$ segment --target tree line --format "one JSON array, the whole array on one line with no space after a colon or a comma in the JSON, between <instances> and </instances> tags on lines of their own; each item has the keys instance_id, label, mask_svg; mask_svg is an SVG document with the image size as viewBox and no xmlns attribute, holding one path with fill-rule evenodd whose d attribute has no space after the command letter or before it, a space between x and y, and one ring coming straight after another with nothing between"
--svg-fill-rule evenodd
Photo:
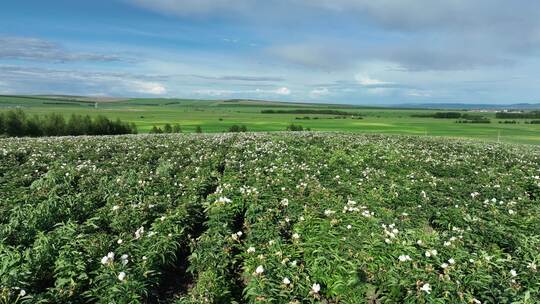
<instances>
[{"instance_id":1,"label":"tree line","mask_svg":"<svg viewBox=\"0 0 540 304\"><path fill-rule=\"evenodd\" d=\"M0 113L0 135L16 137L64 136L101 135L136 134L137 130L135 125L119 120L113 120L101 115L93 118L88 115L83 115L73 114L67 119L61 114L53 113L42 115L29 115L20 109Z\"/></svg>"},{"instance_id":2,"label":"tree line","mask_svg":"<svg viewBox=\"0 0 540 304\"><path fill-rule=\"evenodd\" d=\"M353 116L361 116L361 114L359 113L353 112L349 112L337 110L323 109L304 109L282 110L276 110L268 109L266 110L261 110L262 115L263 114L325 114L330 115Z\"/></svg>"},{"instance_id":3,"label":"tree line","mask_svg":"<svg viewBox=\"0 0 540 304\"><path fill-rule=\"evenodd\" d=\"M176 133L183 133L181 126L178 124L173 125L166 123L162 127L154 125L149 133L153 134ZM248 128L244 125L240 125L234 124L228 128L225 132L236 133L248 132ZM301 125L296 125L292 123L286 127L286 131L311 131L311 128L305 128ZM199 126L195 126L195 133L203 133L202 128Z\"/></svg>"},{"instance_id":4,"label":"tree line","mask_svg":"<svg viewBox=\"0 0 540 304\"><path fill-rule=\"evenodd\" d=\"M497 112L496 114L496 118L503 119L535 119L540 118L540 111L532 111L528 112Z\"/></svg>"},{"instance_id":5,"label":"tree line","mask_svg":"<svg viewBox=\"0 0 540 304\"><path fill-rule=\"evenodd\" d=\"M411 115L411 117L428 118L448 119L453 119L462 118L462 114L458 112L436 112L436 113L416 114Z\"/></svg>"}]
</instances>

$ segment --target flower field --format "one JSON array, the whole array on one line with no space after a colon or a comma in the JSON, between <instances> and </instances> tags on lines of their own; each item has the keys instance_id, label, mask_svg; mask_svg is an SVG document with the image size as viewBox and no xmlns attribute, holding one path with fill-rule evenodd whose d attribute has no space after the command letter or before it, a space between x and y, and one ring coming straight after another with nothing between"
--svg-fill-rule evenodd
<instances>
[{"instance_id":1,"label":"flower field","mask_svg":"<svg viewBox=\"0 0 540 304\"><path fill-rule=\"evenodd\" d=\"M0 139L0 303L415 303L540 303L540 147L503 145L426 138L301 132L296 134L144 135L23 139Z\"/></svg>"}]
</instances>

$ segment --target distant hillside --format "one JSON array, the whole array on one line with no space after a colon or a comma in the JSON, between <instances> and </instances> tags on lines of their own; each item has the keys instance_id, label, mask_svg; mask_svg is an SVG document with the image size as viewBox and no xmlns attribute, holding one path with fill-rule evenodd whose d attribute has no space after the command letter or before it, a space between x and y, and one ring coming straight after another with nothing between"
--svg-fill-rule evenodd
<instances>
[{"instance_id":1,"label":"distant hillside","mask_svg":"<svg viewBox=\"0 0 540 304\"><path fill-rule=\"evenodd\" d=\"M49 95L0 95L0 103L15 105L22 104L28 105L33 103L44 104L55 104L53 103L66 104L71 103L77 105L85 105L97 103L101 104L104 103L130 105L143 105L154 106L179 104L196 106L199 105L228 106L279 107L291 107L296 108L307 107L324 108L357 109L388 109L392 108L403 109L472 110L540 110L540 103L492 104L441 103L407 103L388 105L359 105L339 103L292 102L286 101L261 100L253 99L216 99L212 100L172 98L133 98L86 96Z\"/></svg>"},{"instance_id":2,"label":"distant hillside","mask_svg":"<svg viewBox=\"0 0 540 304\"><path fill-rule=\"evenodd\" d=\"M531 104L529 103L505 104L504 105L496 104L476 104L454 103L414 103L409 104L402 104L392 105L388 107L402 108L433 109L455 109L472 110L476 109L481 110L481 109L486 110L533 110L540 109L540 103Z\"/></svg>"}]
</instances>

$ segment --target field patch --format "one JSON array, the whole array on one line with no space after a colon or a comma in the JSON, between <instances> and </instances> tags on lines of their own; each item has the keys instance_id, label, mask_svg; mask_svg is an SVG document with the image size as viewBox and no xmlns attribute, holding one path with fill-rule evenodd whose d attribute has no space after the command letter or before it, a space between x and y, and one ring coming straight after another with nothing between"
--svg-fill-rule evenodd
<instances>
[{"instance_id":1,"label":"field patch","mask_svg":"<svg viewBox=\"0 0 540 304\"><path fill-rule=\"evenodd\" d=\"M540 151L537 147L415 137L306 132L270 134L132 135L122 136L0 139L0 261L0 302L5 303L360 303L532 303L540 297L540 237Z\"/></svg>"}]
</instances>

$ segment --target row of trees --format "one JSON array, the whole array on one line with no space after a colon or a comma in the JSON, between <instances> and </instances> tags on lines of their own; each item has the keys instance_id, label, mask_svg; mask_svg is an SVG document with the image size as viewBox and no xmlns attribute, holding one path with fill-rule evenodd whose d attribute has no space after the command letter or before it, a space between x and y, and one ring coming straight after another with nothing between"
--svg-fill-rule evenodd
<instances>
[{"instance_id":1,"label":"row of trees","mask_svg":"<svg viewBox=\"0 0 540 304\"><path fill-rule=\"evenodd\" d=\"M153 134L172 133L182 133L182 129L180 125L178 124L170 125L172 124L167 123L162 128L154 125L150 131L149 133ZM228 132L234 132L232 133L241 132L247 132L247 127L244 125L236 125L236 124L229 127ZM200 126L196 126L195 131L195 133L202 133L202 129Z\"/></svg>"},{"instance_id":2,"label":"row of trees","mask_svg":"<svg viewBox=\"0 0 540 304\"><path fill-rule=\"evenodd\" d=\"M81 115L73 114L67 119L61 114L54 113L43 115L29 115L20 109L8 111L4 113L0 113L0 134L13 137L21 137L28 136L32 137L49 136L63 136L70 135L74 136L85 135L104 135L133 134L137 133L136 125L116 120L111 120L104 116L99 116L92 118L88 115Z\"/></svg>"},{"instance_id":3,"label":"row of trees","mask_svg":"<svg viewBox=\"0 0 540 304\"><path fill-rule=\"evenodd\" d=\"M287 126L286 130L289 131L311 131L311 128L305 128L301 125L299 125L291 124Z\"/></svg>"},{"instance_id":4,"label":"row of trees","mask_svg":"<svg viewBox=\"0 0 540 304\"><path fill-rule=\"evenodd\" d=\"M415 114L411 115L411 117L428 118L448 119L454 119L461 118L462 114L458 112L437 112L435 113L427 113Z\"/></svg>"},{"instance_id":5,"label":"row of trees","mask_svg":"<svg viewBox=\"0 0 540 304\"><path fill-rule=\"evenodd\" d=\"M166 123L163 128L163 129L154 125L152 129L151 129L149 133L155 134L168 133L182 133L182 130L180 125L178 124L170 125L172 124Z\"/></svg>"},{"instance_id":6,"label":"row of trees","mask_svg":"<svg viewBox=\"0 0 540 304\"><path fill-rule=\"evenodd\" d=\"M174 133L182 133L182 130L179 124L172 125L168 123L163 126L164 127L153 126L149 133L153 134ZM234 124L228 128L227 132L236 133L249 131L245 125L240 125ZM286 128L287 131L311 131L311 128L305 128L301 125L290 124ZM196 126L195 131L197 133L202 133L202 129L200 126Z\"/></svg>"},{"instance_id":7,"label":"row of trees","mask_svg":"<svg viewBox=\"0 0 540 304\"><path fill-rule=\"evenodd\" d=\"M533 119L540 118L540 111L532 111L528 112L497 112L496 114L496 118L501 119Z\"/></svg>"},{"instance_id":8,"label":"row of trees","mask_svg":"<svg viewBox=\"0 0 540 304\"><path fill-rule=\"evenodd\" d=\"M263 114L322 114L331 115L354 116L361 116L361 114L356 112L350 112L337 110L325 109L304 109L282 110L277 110L267 109L265 110L261 110L262 115Z\"/></svg>"}]
</instances>

